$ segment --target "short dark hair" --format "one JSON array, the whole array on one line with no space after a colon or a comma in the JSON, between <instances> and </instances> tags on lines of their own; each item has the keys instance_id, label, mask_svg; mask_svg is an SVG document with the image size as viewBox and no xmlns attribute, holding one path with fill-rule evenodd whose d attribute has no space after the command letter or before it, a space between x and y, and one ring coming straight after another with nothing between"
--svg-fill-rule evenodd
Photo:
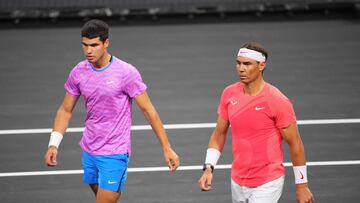
<instances>
[{"instance_id":1,"label":"short dark hair","mask_svg":"<svg viewBox=\"0 0 360 203\"><path fill-rule=\"evenodd\" d=\"M81 36L84 37L91 39L98 37L100 38L100 41L104 42L109 36L109 28L108 24L101 20L95 19L93 19L88 21L83 25L81 33Z\"/></svg>"},{"instance_id":2,"label":"short dark hair","mask_svg":"<svg viewBox=\"0 0 360 203\"><path fill-rule=\"evenodd\" d=\"M265 56L266 60L268 59L268 53L267 51L260 43L256 42L250 42L245 44L241 47L244 48L245 48L260 52L261 53Z\"/></svg>"}]
</instances>

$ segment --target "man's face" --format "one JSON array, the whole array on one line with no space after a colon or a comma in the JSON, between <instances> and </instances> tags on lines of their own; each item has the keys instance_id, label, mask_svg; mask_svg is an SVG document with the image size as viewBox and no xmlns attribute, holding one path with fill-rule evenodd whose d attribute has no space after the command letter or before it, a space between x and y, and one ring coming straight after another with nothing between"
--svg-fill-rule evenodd
<instances>
[{"instance_id":1,"label":"man's face","mask_svg":"<svg viewBox=\"0 0 360 203\"><path fill-rule=\"evenodd\" d=\"M90 63L96 63L104 54L109 44L109 40L107 39L103 42L101 41L99 37L93 38L91 39L86 37L82 37L82 39L81 39L83 51L86 58Z\"/></svg>"},{"instance_id":2,"label":"man's face","mask_svg":"<svg viewBox=\"0 0 360 203\"><path fill-rule=\"evenodd\" d=\"M252 59L251 59L244 57L237 57L236 64L236 69L242 83L248 84L254 81L260 77L262 76L262 72L264 69L266 65L266 63L264 62L258 62Z\"/></svg>"}]
</instances>

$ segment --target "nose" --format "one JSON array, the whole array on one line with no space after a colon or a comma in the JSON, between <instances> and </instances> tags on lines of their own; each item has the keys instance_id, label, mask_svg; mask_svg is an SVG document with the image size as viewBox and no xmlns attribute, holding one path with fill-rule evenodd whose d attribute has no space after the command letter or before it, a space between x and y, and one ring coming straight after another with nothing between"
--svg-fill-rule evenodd
<instances>
[{"instance_id":1,"label":"nose","mask_svg":"<svg viewBox=\"0 0 360 203\"><path fill-rule=\"evenodd\" d=\"M245 66L243 64L239 63L236 65L236 69L240 72L244 72L245 70Z\"/></svg>"},{"instance_id":2,"label":"nose","mask_svg":"<svg viewBox=\"0 0 360 203\"><path fill-rule=\"evenodd\" d=\"M86 46L85 45L84 50L86 54L90 54L92 51L91 47L90 46Z\"/></svg>"}]
</instances>

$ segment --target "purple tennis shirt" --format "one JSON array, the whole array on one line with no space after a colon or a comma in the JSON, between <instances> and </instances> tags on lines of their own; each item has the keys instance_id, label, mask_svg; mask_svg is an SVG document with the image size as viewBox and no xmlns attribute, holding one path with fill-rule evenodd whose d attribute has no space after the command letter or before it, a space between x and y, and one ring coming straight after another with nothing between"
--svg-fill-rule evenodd
<instances>
[{"instance_id":1,"label":"purple tennis shirt","mask_svg":"<svg viewBox=\"0 0 360 203\"><path fill-rule=\"evenodd\" d=\"M130 137L132 114L132 99L146 90L147 86L144 83L138 70L133 66L113 56L112 59L107 66L100 69L93 68L92 64L85 60L76 65L70 73L68 78L64 86L65 90L70 94L74 96L78 96L82 95L84 97L86 110L85 129L80 144L81 148L88 153L95 155L107 155L131 153L131 141Z\"/></svg>"}]
</instances>

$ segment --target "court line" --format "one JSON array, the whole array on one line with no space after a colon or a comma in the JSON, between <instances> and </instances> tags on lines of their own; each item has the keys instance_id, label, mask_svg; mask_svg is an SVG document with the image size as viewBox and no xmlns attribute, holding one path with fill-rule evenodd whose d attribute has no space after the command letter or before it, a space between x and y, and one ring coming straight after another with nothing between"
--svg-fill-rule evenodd
<instances>
[{"instance_id":1,"label":"court line","mask_svg":"<svg viewBox=\"0 0 360 203\"><path fill-rule=\"evenodd\" d=\"M83 170L55 170L53 171L41 171L19 172L14 172L0 173L0 177L10 177L29 176L33 176L56 175L66 175L83 174ZM349 160L345 161L325 161L307 162L308 167L309 166L323 166L356 165L360 165L360 160ZM141 167L137 168L128 168L128 172L156 172L169 171L168 167ZM202 165L193 165L191 166L179 166L178 171L202 170ZM230 169L231 167L230 163L225 165L218 165L217 164L216 169ZM288 162L284 162L284 166L288 167L292 166L292 163Z\"/></svg>"},{"instance_id":2,"label":"court line","mask_svg":"<svg viewBox=\"0 0 360 203\"><path fill-rule=\"evenodd\" d=\"M360 118L353 118L351 119L321 119L303 120L299 120L297 121L298 125L308 125L331 124L347 124L360 123ZM194 124L188 123L190 124L166 124L164 125L165 129L189 129L210 128L214 128L216 125L216 123L192 123ZM50 128L44 128L42 129L22 129L4 130L0 130L0 135L9 134L26 134L45 133L49 133L53 130ZM144 130L151 130L151 126L149 125L134 125L136 126L131 126L131 130L133 131ZM84 128L82 127L75 127L73 128L69 128L68 127L67 132L83 132Z\"/></svg>"}]
</instances>

